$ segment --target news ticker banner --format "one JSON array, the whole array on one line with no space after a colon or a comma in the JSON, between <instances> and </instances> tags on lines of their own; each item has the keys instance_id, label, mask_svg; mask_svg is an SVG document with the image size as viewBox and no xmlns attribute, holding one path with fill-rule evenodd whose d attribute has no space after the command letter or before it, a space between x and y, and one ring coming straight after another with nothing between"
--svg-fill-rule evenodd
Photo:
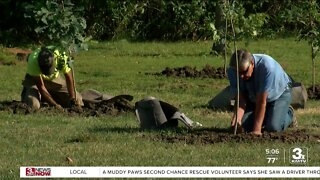
<instances>
[{"instance_id":1,"label":"news ticker banner","mask_svg":"<svg viewBox=\"0 0 320 180\"><path fill-rule=\"evenodd\" d=\"M20 177L23 178L95 178L320 178L320 167L310 166L309 167L303 166L259 166L255 167L251 166L241 166L237 167L233 166L227 167L198 167L200 166L192 167L174 167L176 166L164 167L153 166L145 167L134 166L100 167L35 167L29 166L31 167L20 167Z\"/></svg>"}]
</instances>

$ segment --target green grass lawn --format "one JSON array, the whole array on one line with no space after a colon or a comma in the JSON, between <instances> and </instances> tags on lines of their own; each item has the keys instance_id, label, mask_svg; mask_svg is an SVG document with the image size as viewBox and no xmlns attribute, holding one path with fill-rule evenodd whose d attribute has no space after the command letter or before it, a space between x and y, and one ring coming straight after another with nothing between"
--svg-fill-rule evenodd
<instances>
[{"instance_id":1,"label":"green grass lawn","mask_svg":"<svg viewBox=\"0 0 320 180\"><path fill-rule=\"evenodd\" d=\"M197 143L191 144L183 142L171 143L163 141L156 141L149 137L154 137L160 134L168 135L187 134L187 129L182 126L177 130L147 131L140 130L136 119L133 113L128 113L118 116L84 117L76 116L70 117L65 114L45 113L35 113L26 115L16 114L0 110L0 179L19 179L19 166L278 166L290 166L289 162L279 161L274 164L268 164L266 158L266 148L273 148L288 152L291 147L306 147L309 151L309 159L308 166L320 166L320 142L301 142L296 144L276 142L246 142L238 143L234 141L222 143L206 144ZM153 96L176 106L191 119L202 123L205 128L229 128L231 113L227 112L216 111L206 108L207 102L228 84L227 79L209 79L177 78L146 75L145 73L161 72L166 67L181 67L187 65L201 68L207 64L217 67L223 67L223 58L209 55L212 42L142 43L130 43L126 41L91 43L89 51L81 52L75 57L75 72L78 91L92 88L111 95L129 94L134 96L133 103L147 96ZM312 71L309 45L303 41L299 42L292 39L279 39L275 40L261 40L251 42L247 48L240 42L237 47L244 47L254 53L265 53L271 55L280 62L286 70L290 74L298 81L303 82L308 88L311 84ZM24 76L26 68L26 62L17 62L15 66L0 65L0 81L2 85L0 89L0 100L20 100L21 82ZM320 103L316 101L309 101L306 109L296 111L300 129L304 129L315 134L320 134ZM74 163L68 164L65 157L70 157ZM15 60L12 56L1 56Z\"/></svg>"}]
</instances>

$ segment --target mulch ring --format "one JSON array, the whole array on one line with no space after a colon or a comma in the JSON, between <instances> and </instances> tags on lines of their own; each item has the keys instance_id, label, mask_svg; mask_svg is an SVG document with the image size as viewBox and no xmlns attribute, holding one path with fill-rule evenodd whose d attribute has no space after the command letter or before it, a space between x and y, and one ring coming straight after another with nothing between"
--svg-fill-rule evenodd
<instances>
[{"instance_id":1,"label":"mulch ring","mask_svg":"<svg viewBox=\"0 0 320 180\"><path fill-rule=\"evenodd\" d=\"M122 99L121 100L115 101L114 102L102 101L98 103L85 103L85 105L81 108L77 107L65 108L63 113L73 116L77 115L84 116L88 117L89 116L114 115L118 115L122 113L129 112L133 112L134 110L134 106L130 104L130 102L126 100ZM26 104L20 101L2 101L4 102L0 102L0 111L7 111L11 112L15 114L23 114L36 113L30 109ZM42 103L41 108L35 112L53 113L53 114L57 113L61 113L61 111L53 107L48 106L48 104L44 103Z\"/></svg>"},{"instance_id":2,"label":"mulch ring","mask_svg":"<svg viewBox=\"0 0 320 180\"><path fill-rule=\"evenodd\" d=\"M188 66L171 68L170 67L166 67L162 72L158 73L145 73L148 75L156 75L160 76L164 75L170 77L181 77L200 78L212 78L219 79L226 78L224 71L224 68L220 67L216 68L212 66L208 65L206 65L203 69L199 70L196 69L196 67L192 67Z\"/></svg>"},{"instance_id":3,"label":"mulch ring","mask_svg":"<svg viewBox=\"0 0 320 180\"><path fill-rule=\"evenodd\" d=\"M228 142L244 143L257 142L261 143L266 142L272 142L276 141L279 142L288 143L309 142L320 143L320 135L309 134L306 130L299 130L287 131L280 133L264 133L260 136L253 135L248 133L243 133L235 135L231 132L224 132L207 129L200 129L198 130L189 132L185 134L178 134L172 135L160 134L155 136L149 137L145 137L155 141L162 141L172 143L198 144L212 144Z\"/></svg>"},{"instance_id":4,"label":"mulch ring","mask_svg":"<svg viewBox=\"0 0 320 180\"><path fill-rule=\"evenodd\" d=\"M315 85L315 92L313 92L313 88L312 86L308 88L307 87L308 98L311 99L316 99L316 100L320 99L320 85Z\"/></svg>"}]
</instances>

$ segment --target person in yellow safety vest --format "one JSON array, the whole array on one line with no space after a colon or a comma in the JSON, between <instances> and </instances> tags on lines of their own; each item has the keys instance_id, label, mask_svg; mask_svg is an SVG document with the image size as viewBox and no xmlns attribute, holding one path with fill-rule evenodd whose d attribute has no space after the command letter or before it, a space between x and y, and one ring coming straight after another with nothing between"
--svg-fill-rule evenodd
<instances>
[{"instance_id":1,"label":"person in yellow safety vest","mask_svg":"<svg viewBox=\"0 0 320 180\"><path fill-rule=\"evenodd\" d=\"M23 87L23 90L21 94L21 100L27 104L31 109L36 110L40 108L41 102L46 102L51 105L61 110L65 107L77 106L79 107L83 106L81 94L75 91L74 83L74 79L73 75L72 70L68 62L69 57L64 53L60 53L58 49L53 46L48 46L46 47L38 48L29 55L27 65L27 69L26 73L25 78L22 83ZM61 77L60 73L64 74L65 80Z\"/></svg>"}]
</instances>

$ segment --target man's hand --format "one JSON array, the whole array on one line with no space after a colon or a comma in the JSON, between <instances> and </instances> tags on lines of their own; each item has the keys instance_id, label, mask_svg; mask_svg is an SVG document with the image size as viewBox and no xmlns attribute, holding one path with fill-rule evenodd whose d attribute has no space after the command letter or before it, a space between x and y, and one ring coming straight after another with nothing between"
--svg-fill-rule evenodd
<instances>
[{"instance_id":1,"label":"man's hand","mask_svg":"<svg viewBox=\"0 0 320 180\"><path fill-rule=\"evenodd\" d=\"M235 115L233 119L232 117L231 126L234 127L236 122L235 117ZM238 123L238 127L240 125L241 127L241 119L238 118L237 125Z\"/></svg>"},{"instance_id":2,"label":"man's hand","mask_svg":"<svg viewBox=\"0 0 320 180\"><path fill-rule=\"evenodd\" d=\"M250 134L258 136L261 136L262 135L261 131L252 131Z\"/></svg>"},{"instance_id":3,"label":"man's hand","mask_svg":"<svg viewBox=\"0 0 320 180\"><path fill-rule=\"evenodd\" d=\"M239 133L243 133L244 131L243 127L242 129L241 123L238 122L237 124L237 128L236 132ZM232 126L231 124L231 129L234 130L235 128L235 124L233 124Z\"/></svg>"},{"instance_id":4,"label":"man's hand","mask_svg":"<svg viewBox=\"0 0 320 180\"><path fill-rule=\"evenodd\" d=\"M79 103L75 98L71 98L69 101L69 107L76 107L74 106L78 107L81 107Z\"/></svg>"},{"instance_id":5,"label":"man's hand","mask_svg":"<svg viewBox=\"0 0 320 180\"><path fill-rule=\"evenodd\" d=\"M58 104L54 106L56 107L55 108L63 112L64 112L64 108L60 105Z\"/></svg>"},{"instance_id":6,"label":"man's hand","mask_svg":"<svg viewBox=\"0 0 320 180\"><path fill-rule=\"evenodd\" d=\"M73 107L76 106L76 102L77 103L75 98L71 98L69 101L69 107Z\"/></svg>"},{"instance_id":7,"label":"man's hand","mask_svg":"<svg viewBox=\"0 0 320 180\"><path fill-rule=\"evenodd\" d=\"M72 111L79 112L83 112L83 110L81 106L78 101L77 102L75 98L71 98L73 99L70 99L69 106Z\"/></svg>"}]
</instances>

